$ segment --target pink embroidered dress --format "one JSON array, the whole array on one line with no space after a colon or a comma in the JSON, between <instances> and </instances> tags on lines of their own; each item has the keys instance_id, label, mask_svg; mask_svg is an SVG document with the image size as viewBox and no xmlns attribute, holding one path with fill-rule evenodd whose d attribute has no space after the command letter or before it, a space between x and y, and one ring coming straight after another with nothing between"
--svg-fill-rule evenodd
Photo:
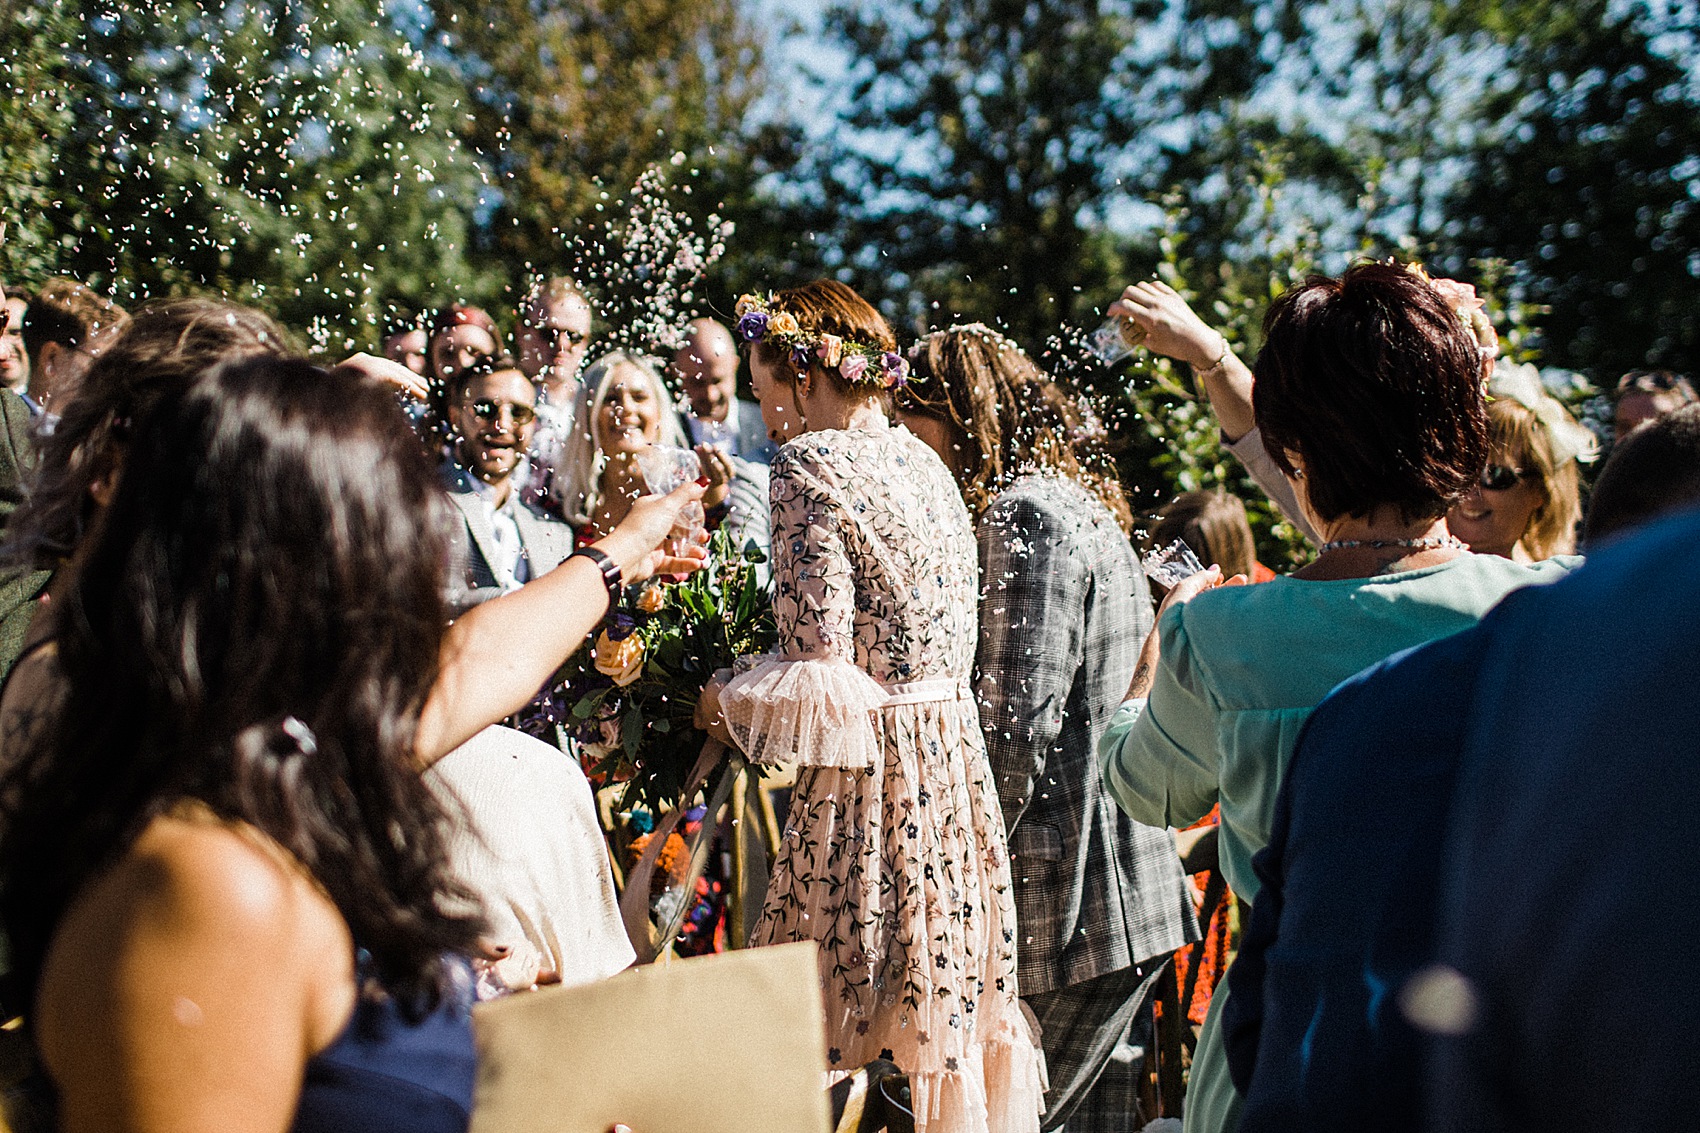
<instances>
[{"instance_id":1,"label":"pink embroidered dress","mask_svg":"<svg viewBox=\"0 0 1700 1133\"><path fill-rule=\"evenodd\" d=\"M977 550L970 519L947 468L920 440L880 418L874 427L807 433L783 447L772 464L771 505L779 657L761 659L727 685L722 704L735 739L752 760L800 764L788 821L754 942L818 941L831 1069L848 1072L885 1052L912 1077L918 1128L943 1133L1036 1131L1043 1089L1042 1062L1017 1000L1015 923L1006 840L969 681L977 637Z\"/></svg>"}]
</instances>

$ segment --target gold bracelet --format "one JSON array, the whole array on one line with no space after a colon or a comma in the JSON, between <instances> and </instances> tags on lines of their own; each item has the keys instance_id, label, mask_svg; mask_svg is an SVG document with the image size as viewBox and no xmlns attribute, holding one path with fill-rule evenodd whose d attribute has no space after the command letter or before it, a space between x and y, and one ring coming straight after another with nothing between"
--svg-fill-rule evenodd
<instances>
[{"instance_id":1,"label":"gold bracelet","mask_svg":"<svg viewBox=\"0 0 1700 1133\"><path fill-rule=\"evenodd\" d=\"M1195 368L1195 375L1200 377L1214 372L1224 367L1226 361L1231 351L1231 347L1224 336L1219 333L1222 343L1222 351L1215 361L1208 366L1199 369Z\"/></svg>"}]
</instances>

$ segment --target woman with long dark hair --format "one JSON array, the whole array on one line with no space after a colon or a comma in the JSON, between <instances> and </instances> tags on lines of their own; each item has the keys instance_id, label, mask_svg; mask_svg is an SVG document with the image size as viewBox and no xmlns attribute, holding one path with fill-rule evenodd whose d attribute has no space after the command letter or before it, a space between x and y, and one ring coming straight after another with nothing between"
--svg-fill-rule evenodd
<instances>
[{"instance_id":1,"label":"woman with long dark hair","mask_svg":"<svg viewBox=\"0 0 1700 1133\"><path fill-rule=\"evenodd\" d=\"M576 559L445 629L442 592L447 527L431 470L389 393L375 383L280 356L258 356L166 382L125 433L109 473L89 485L98 508L51 606L46 645L20 663L0 705L0 860L6 864L0 907L13 948L13 969L65 1130L464 1129L471 1094L466 965L482 926L473 898L447 874L442 812L418 769L523 702L606 609L605 576L692 565L651 555L692 491L648 502L590 558Z\"/></svg>"}]
</instances>

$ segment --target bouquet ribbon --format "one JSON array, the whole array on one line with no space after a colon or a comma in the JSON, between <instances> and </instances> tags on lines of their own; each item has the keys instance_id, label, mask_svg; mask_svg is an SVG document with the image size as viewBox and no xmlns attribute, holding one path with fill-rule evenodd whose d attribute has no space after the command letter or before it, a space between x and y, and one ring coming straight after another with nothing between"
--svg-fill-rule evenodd
<instances>
[{"instance_id":1,"label":"bouquet ribbon","mask_svg":"<svg viewBox=\"0 0 1700 1133\"><path fill-rule=\"evenodd\" d=\"M727 750L724 744L712 738L706 741L690 772L678 806L660 819L644 852L628 874L620 903L623 923L640 964L649 964L677 933L690 904L689 895L705 865L720 811L746 761L736 753L728 762L710 798L690 853L689 866L683 885L684 892L676 910L658 935L650 925L650 883L663 846L689 809L687 803L704 784Z\"/></svg>"}]
</instances>

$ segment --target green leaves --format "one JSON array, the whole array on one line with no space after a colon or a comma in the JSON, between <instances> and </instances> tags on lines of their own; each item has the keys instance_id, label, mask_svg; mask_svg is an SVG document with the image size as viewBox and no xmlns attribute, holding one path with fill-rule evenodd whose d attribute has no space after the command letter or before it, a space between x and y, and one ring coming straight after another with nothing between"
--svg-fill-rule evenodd
<instances>
[{"instance_id":1,"label":"green leaves","mask_svg":"<svg viewBox=\"0 0 1700 1133\"><path fill-rule=\"evenodd\" d=\"M655 584L660 606L644 611L637 588L626 592L608 621L617 619L644 643L645 657L641 677L624 687L614 687L594 668L594 641L600 631L557 672L553 684L563 689L571 706L567 731L596 738L596 726L605 715L618 721L618 747L596 773L616 778L630 776L621 798L622 808L638 804L657 810L678 805L685 775L707 737L695 728L694 715L701 688L718 668L730 668L739 657L771 649L777 638L769 591L760 583L752 561L743 553L725 529L710 540L710 565L677 583Z\"/></svg>"}]
</instances>

